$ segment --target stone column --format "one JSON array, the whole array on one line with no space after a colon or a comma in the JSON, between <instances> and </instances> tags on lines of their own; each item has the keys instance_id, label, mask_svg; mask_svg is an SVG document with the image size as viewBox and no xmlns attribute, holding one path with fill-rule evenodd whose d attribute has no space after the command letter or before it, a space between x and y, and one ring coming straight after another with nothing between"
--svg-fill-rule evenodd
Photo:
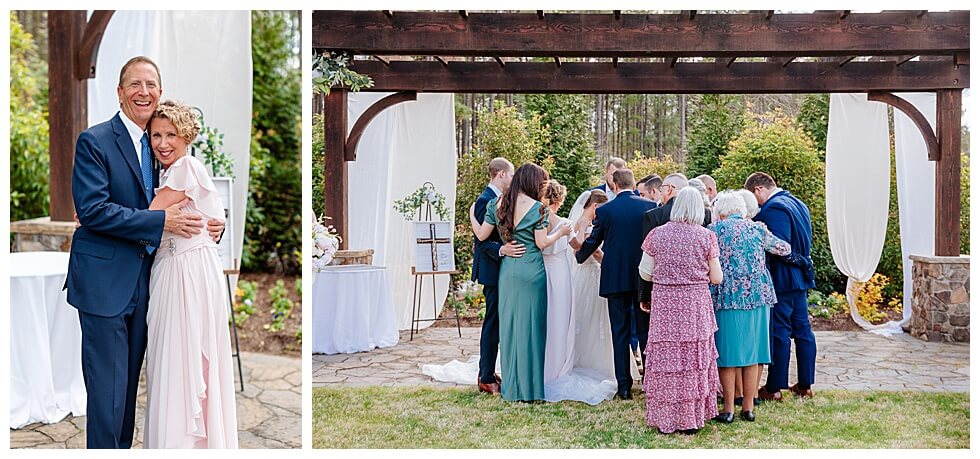
<instances>
[{"instance_id":1,"label":"stone column","mask_svg":"<svg viewBox=\"0 0 980 459\"><path fill-rule=\"evenodd\" d=\"M53 221L48 217L42 217L33 219L14 222L10 223L10 230L13 237L13 242L10 248L11 252L46 251L56 251L69 252L75 227L74 221L65 222Z\"/></svg>"},{"instance_id":2,"label":"stone column","mask_svg":"<svg viewBox=\"0 0 980 459\"><path fill-rule=\"evenodd\" d=\"M970 292L969 256L947 257L911 255L913 263L912 276L913 282L912 313L910 327L910 334L925 341L969 342L970 306L969 300Z\"/></svg>"}]
</instances>

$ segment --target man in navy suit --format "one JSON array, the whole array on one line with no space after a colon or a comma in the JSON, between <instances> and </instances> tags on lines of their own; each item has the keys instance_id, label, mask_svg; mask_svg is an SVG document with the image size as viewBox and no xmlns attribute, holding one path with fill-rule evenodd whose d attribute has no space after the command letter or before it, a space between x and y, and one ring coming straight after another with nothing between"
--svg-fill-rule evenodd
<instances>
[{"instance_id":1,"label":"man in navy suit","mask_svg":"<svg viewBox=\"0 0 980 459\"><path fill-rule=\"evenodd\" d=\"M617 395L622 399L631 399L632 378L629 365L630 353L630 332L634 321L631 312L639 308L637 297L637 272L641 257L641 245L644 236L641 232L644 213L657 205L653 202L633 194L634 180L632 171L624 169L613 172L612 189L616 194L615 198L597 209L592 233L575 254L578 263L583 263L602 243L604 255L601 263L600 286L599 295L607 299L613 343L615 372L617 380ZM641 354L646 343L649 324L637 321L635 329L638 335Z\"/></svg>"},{"instance_id":2,"label":"man in navy suit","mask_svg":"<svg viewBox=\"0 0 980 459\"><path fill-rule=\"evenodd\" d=\"M774 236L790 243L792 250L791 256L783 257L767 254L767 266L770 272L777 297L777 302L771 311L770 331L772 362L769 367L767 382L759 391L759 397L764 400L782 400L781 389L788 388L799 397L810 398L814 395L810 387L814 381L816 349L815 339L808 316L807 299L807 290L815 287L813 265L810 256L812 233L810 211L804 203L790 193L778 187L772 177L762 172L756 172L747 177L744 187L755 195L760 209L754 220L765 223ZM791 337L796 345L798 383L788 387L788 373Z\"/></svg>"},{"instance_id":3,"label":"man in navy suit","mask_svg":"<svg viewBox=\"0 0 980 459\"><path fill-rule=\"evenodd\" d=\"M147 338L146 321L150 268L164 230L187 237L200 232L204 225L198 216L181 214L180 209L186 201L160 211L147 211L159 179L144 129L162 94L158 66L148 58L140 56L129 60L121 70L117 91L121 112L109 120L83 131L77 138L72 180L72 191L79 227L73 235L66 286L68 302L77 309L82 333L82 365L87 394L87 448L130 448L133 440L137 389ZM213 220L207 226L213 238L219 236L225 225Z\"/></svg>"},{"instance_id":4,"label":"man in navy suit","mask_svg":"<svg viewBox=\"0 0 980 459\"><path fill-rule=\"evenodd\" d=\"M495 373L495 368L499 343L498 296L497 288L499 275L500 261L503 256L520 257L525 253L524 245L512 241L507 244L503 244L498 232L495 228L486 240L481 241L474 236L474 248L473 267L471 280L479 282L483 287L483 293L486 300L486 308L481 333L478 384L479 391L494 394L500 394L500 382ZM485 217L487 204L491 200L502 195L509 187L515 171L514 166L505 158L494 158L488 165L490 181L474 204L474 215L482 225Z\"/></svg>"}]
</instances>

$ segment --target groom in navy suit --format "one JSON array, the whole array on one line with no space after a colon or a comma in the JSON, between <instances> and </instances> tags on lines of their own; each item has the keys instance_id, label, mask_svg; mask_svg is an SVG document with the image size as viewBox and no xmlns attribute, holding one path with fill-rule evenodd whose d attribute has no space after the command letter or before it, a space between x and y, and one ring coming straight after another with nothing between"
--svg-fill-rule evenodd
<instances>
[{"instance_id":1,"label":"groom in navy suit","mask_svg":"<svg viewBox=\"0 0 980 459\"><path fill-rule=\"evenodd\" d=\"M198 216L181 214L180 209L186 201L164 210L147 211L159 179L144 129L162 94L158 66L148 58L140 56L130 60L122 67L117 91L121 112L109 120L83 131L77 139L72 178L72 193L79 226L73 237L66 285L68 302L77 309L82 333L82 369L87 392L87 448L130 448L133 442L136 398L140 372L147 341L146 321L150 268L164 230L187 237L200 232L204 225ZM224 227L222 222L212 221L207 224L212 237L219 237Z\"/></svg>"},{"instance_id":2,"label":"groom in navy suit","mask_svg":"<svg viewBox=\"0 0 980 459\"><path fill-rule=\"evenodd\" d=\"M766 259L778 301L771 310L770 336L772 361L765 386L759 390L759 397L764 400L782 400L781 389L788 388L798 397L813 398L811 387L814 381L816 349L815 339L808 316L807 290L815 287L813 265L810 256L812 233L810 211L804 203L790 193L778 187L772 177L762 172L756 172L747 177L744 187L755 195L760 209L754 220L764 223L775 236L790 243L792 251L790 256L784 257L767 254ZM797 371L799 382L788 387L788 374L791 337L796 345Z\"/></svg>"},{"instance_id":3,"label":"groom in navy suit","mask_svg":"<svg viewBox=\"0 0 980 459\"><path fill-rule=\"evenodd\" d=\"M617 395L624 400L632 399L631 390L633 382L629 364L631 356L630 347L630 337L634 314L639 317L639 304L637 296L637 272L641 257L641 246L644 236L641 232L645 212L655 207L656 203L633 194L634 178L632 171L623 168L612 173L612 186L616 198L597 208L592 233L575 254L578 263L584 263L602 243L604 255L601 264L599 295L607 299L614 352L614 363L617 382ZM641 354L647 340L648 323L635 323Z\"/></svg>"},{"instance_id":4,"label":"groom in navy suit","mask_svg":"<svg viewBox=\"0 0 980 459\"><path fill-rule=\"evenodd\" d=\"M500 394L500 382L496 376L495 371L499 342L498 297L497 287L499 275L500 263L503 256L520 257L525 253L524 245L514 242L503 244L498 232L495 228L484 242L474 237L474 247L473 268L471 280L479 282L483 287L483 293L486 300L486 308L481 333L479 371L477 384L480 391L493 394ZM490 181L474 204L474 216L482 224L485 217L487 205L489 201L502 195L509 187L515 171L514 166L505 158L494 158L488 165Z\"/></svg>"}]
</instances>

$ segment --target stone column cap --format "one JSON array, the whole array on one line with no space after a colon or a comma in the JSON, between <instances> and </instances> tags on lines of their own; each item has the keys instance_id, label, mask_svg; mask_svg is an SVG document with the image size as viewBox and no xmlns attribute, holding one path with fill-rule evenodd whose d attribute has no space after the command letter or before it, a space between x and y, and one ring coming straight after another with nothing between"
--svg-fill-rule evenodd
<instances>
[{"instance_id":1,"label":"stone column cap","mask_svg":"<svg viewBox=\"0 0 980 459\"><path fill-rule=\"evenodd\" d=\"M909 255L909 258L913 261L937 264L970 264L970 255L950 256L915 255Z\"/></svg>"}]
</instances>

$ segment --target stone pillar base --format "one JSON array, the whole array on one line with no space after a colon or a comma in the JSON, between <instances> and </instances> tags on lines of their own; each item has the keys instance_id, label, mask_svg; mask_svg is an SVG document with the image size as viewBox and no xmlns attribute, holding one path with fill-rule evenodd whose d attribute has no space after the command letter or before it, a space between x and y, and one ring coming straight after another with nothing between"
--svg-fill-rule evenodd
<instances>
[{"instance_id":1,"label":"stone pillar base","mask_svg":"<svg viewBox=\"0 0 980 459\"><path fill-rule=\"evenodd\" d=\"M969 256L943 257L910 255L912 262L913 294L911 302L912 313L910 325L910 334L925 341L970 342L970 325L970 269Z\"/></svg>"},{"instance_id":2,"label":"stone pillar base","mask_svg":"<svg viewBox=\"0 0 980 459\"><path fill-rule=\"evenodd\" d=\"M43 251L54 251L69 252L75 228L75 222L52 222L49 217L34 218L10 223L10 231L13 236L13 240L10 250L14 252Z\"/></svg>"}]
</instances>

